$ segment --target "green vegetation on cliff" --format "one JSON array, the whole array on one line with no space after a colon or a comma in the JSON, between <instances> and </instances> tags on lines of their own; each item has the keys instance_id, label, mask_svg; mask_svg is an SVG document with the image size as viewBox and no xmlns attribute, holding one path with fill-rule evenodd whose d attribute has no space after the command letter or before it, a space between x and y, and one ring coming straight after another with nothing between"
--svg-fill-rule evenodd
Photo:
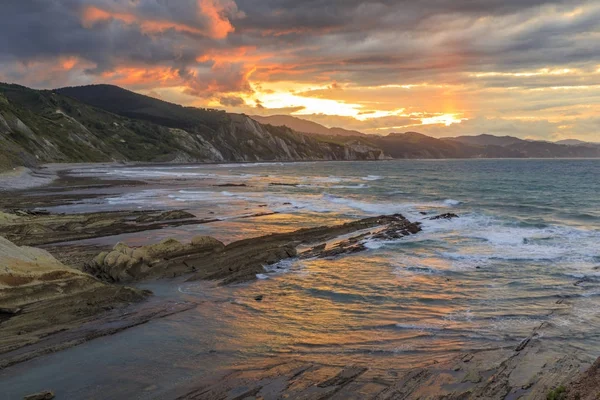
<instances>
[{"instance_id":1,"label":"green vegetation on cliff","mask_svg":"<svg viewBox=\"0 0 600 400\"><path fill-rule=\"evenodd\" d=\"M184 107L137 94L114 86L102 85L39 91L16 85L0 84L0 169L18 165L32 166L46 162L90 162L113 161L170 162L213 162L372 159L380 157L382 151L368 148L366 152L357 152L343 145L330 144L283 127L264 126L246 116L221 111Z\"/></svg>"}]
</instances>

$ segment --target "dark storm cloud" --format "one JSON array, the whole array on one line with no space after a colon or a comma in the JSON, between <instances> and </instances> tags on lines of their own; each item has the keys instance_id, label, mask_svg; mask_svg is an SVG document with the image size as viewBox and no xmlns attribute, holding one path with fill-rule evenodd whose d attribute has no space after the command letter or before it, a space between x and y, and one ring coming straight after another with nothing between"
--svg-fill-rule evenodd
<instances>
[{"instance_id":1,"label":"dark storm cloud","mask_svg":"<svg viewBox=\"0 0 600 400\"><path fill-rule=\"evenodd\" d=\"M141 31L139 26L115 21L101 21L88 30L82 23L81 14L89 2L73 0L50 1L38 0L10 0L2 5L0 16L0 60L12 59L24 62L59 56L78 56L97 64L96 72L107 70L122 62L134 62L152 64L169 63L186 65L197 57L198 39L192 41L172 32L166 32L159 36L151 37Z\"/></svg>"},{"instance_id":2,"label":"dark storm cloud","mask_svg":"<svg viewBox=\"0 0 600 400\"><path fill-rule=\"evenodd\" d=\"M171 66L183 70L194 66L198 57L208 50L233 48L243 45L256 46L267 51L286 51L289 59L281 62L297 63L291 70L300 73L338 74L347 80L367 84L379 84L400 74L407 81L420 80L425 73L459 70L467 64L473 71L494 68L524 68L552 63L583 63L597 59L600 49L597 38L581 36L584 32L598 31L600 24L600 10L568 20L544 18L514 30L515 25L524 24L544 7L557 12L570 10L578 4L574 0L443 1L439 0L405 1L314 0L301 2L294 0L194 0L172 1L149 0L129 1L95 0L9 0L3 4L0 16L0 61L8 59L23 61L69 55L81 57L98 65L90 72L99 73L124 63ZM208 4L232 29L231 34L218 40L211 39L211 15L202 15L202 4ZM86 23L83 16L90 7L117 16ZM500 18L493 23L501 23L506 17L507 26L491 27L477 21L482 17ZM145 25L163 27L157 32L149 32ZM285 48L293 41L297 48Z\"/></svg>"},{"instance_id":3,"label":"dark storm cloud","mask_svg":"<svg viewBox=\"0 0 600 400\"><path fill-rule=\"evenodd\" d=\"M307 1L287 0L237 0L238 7L247 15L238 25L242 28L262 30L275 29L285 32L289 32L314 29L316 33L320 33L319 29L338 29L346 31L358 30L367 26L379 28L386 27L405 29L412 29L424 20L438 15L463 14L472 16L487 15L502 15L519 12L542 6L553 5L562 7L572 5L573 0L489 0L485 1L475 0L426 0L422 1L406 0L385 0L375 1L353 0L311 0Z\"/></svg>"}]
</instances>

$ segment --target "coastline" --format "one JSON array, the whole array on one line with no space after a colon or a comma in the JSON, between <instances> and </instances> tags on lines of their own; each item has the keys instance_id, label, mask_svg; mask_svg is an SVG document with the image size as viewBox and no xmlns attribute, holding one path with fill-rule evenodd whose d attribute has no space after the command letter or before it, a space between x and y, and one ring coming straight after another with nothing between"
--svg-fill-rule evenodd
<instances>
[{"instance_id":1,"label":"coastline","mask_svg":"<svg viewBox=\"0 0 600 400\"><path fill-rule=\"evenodd\" d=\"M544 336L553 336L557 327L541 326L521 346L460 354L455 357L426 367L406 370L391 368L388 372L351 366L327 365L294 360L273 367L268 359L262 364L227 371L227 377L217 376L205 377L188 387L179 387L167 398L204 399L222 392L228 387L231 393L238 393L242 387L252 386L251 395L265 394L272 387L265 383L287 381L287 388L319 388L325 393L335 394L340 398L360 390L371 390L373 397L383 395L393 398L401 395L411 398L462 394L463 398L505 398L508 394L542 399L553 388L581 378L580 371L591 364L593 360L575 352L569 354L545 343ZM379 221L342 228L329 226L322 230L324 236L319 236L319 229L283 235L271 232L262 237L230 243L229 248L236 251L229 253L204 246L191 253L172 242L176 251L164 254L166 260L153 264L160 272L137 277L130 274L124 275L118 270L128 265L129 259L109 265L101 263L92 270L102 284L114 285L119 282L134 286L148 278L162 280L167 283L175 276L195 277L201 279L220 279L222 283L237 283L253 280L260 274L265 263L276 263L282 259L301 256L298 251L290 251L289 244L302 245L302 251L308 251L306 257L342 257L362 250L358 244L365 238L363 229L367 229L371 235L379 234L378 227L385 218L380 216ZM63 332L54 333L22 350L14 349L0 356L0 370L41 355L65 349L102 336L111 335L158 318L163 318L198 307L198 303L170 302L158 296L149 300L127 300L122 305L107 304L101 306L96 314L82 326L80 320ZM86 221L90 220L104 227L96 233L109 236L123 231L116 212L109 212L102 215L79 215L76 219L68 214L58 218L41 215L17 216L28 222L19 226L50 226L57 223L61 226L78 222L76 236L68 239L84 238ZM47 232L36 239L35 232L28 232L26 236L12 238L18 242L47 246L49 242L41 240ZM160 228L183 225L185 219L179 220L154 221L159 225L140 227L141 232L146 228ZM208 259L210 273L199 273L195 270L203 268L198 259ZM568 312L568 299L556 304L557 312ZM120 254L133 254L134 248L118 247ZM137 218L147 215L128 212L122 218ZM274 252L265 252L264 242L272 244ZM95 185L103 181L85 178L88 185ZM156 210L150 217L159 218L165 210ZM100 252L98 248L90 248L89 258ZM299 396L302 392L283 392L277 394ZM7 218L10 224L15 225L15 218ZM124 281L114 277L131 276ZM394 233L403 229L393 226ZM65 170L57 167L57 175ZM53 181L59 188L61 181ZM253 258L256 254L267 258ZM62 261L68 264L69 256ZM202 220L189 221L198 224ZM107 279L109 269L112 275ZM15 228L19 233L23 228ZM60 251L58 246L52 251Z\"/></svg>"},{"instance_id":2,"label":"coastline","mask_svg":"<svg viewBox=\"0 0 600 400\"><path fill-rule=\"evenodd\" d=\"M53 172L47 171L43 169L32 169L25 167L17 167L8 171L0 172L0 191L9 191L27 189L44 186L53 182L58 176Z\"/></svg>"}]
</instances>

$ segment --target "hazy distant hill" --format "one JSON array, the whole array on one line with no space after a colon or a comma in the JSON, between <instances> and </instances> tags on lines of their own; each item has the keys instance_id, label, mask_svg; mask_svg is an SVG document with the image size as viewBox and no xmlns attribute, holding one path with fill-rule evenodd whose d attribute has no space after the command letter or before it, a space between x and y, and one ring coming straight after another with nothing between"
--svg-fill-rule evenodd
<instances>
[{"instance_id":1,"label":"hazy distant hill","mask_svg":"<svg viewBox=\"0 0 600 400\"><path fill-rule=\"evenodd\" d=\"M314 122L299 118L287 115L259 116L250 116L257 121L264 124L269 124L275 126L286 126L299 132L323 135L342 136L367 136L366 134L353 130L348 130L337 127L329 128Z\"/></svg>"},{"instance_id":2,"label":"hazy distant hill","mask_svg":"<svg viewBox=\"0 0 600 400\"><path fill-rule=\"evenodd\" d=\"M443 139L447 140L451 140L456 141L463 143L472 145L485 146L505 146L525 141L516 137L506 136L496 136L487 134L483 134L475 136L468 136L448 137Z\"/></svg>"},{"instance_id":3,"label":"hazy distant hill","mask_svg":"<svg viewBox=\"0 0 600 400\"><path fill-rule=\"evenodd\" d=\"M587 142L575 139L568 139L564 140L561 140L554 143L559 144L573 146L579 146L596 147L600 147L600 143L591 142Z\"/></svg>"}]
</instances>

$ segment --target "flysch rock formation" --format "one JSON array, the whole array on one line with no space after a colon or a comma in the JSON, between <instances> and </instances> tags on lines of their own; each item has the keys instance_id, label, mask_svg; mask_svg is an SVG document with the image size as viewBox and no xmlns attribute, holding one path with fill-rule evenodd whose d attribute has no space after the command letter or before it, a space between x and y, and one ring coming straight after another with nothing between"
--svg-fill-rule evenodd
<instances>
[{"instance_id":1,"label":"flysch rock formation","mask_svg":"<svg viewBox=\"0 0 600 400\"><path fill-rule=\"evenodd\" d=\"M173 239L169 239L153 245L136 248L131 248L123 244L117 244L112 251L101 253L85 265L84 271L109 282L130 282L150 278L173 277L193 272L191 280L220 280L222 284L237 283L256 279L257 274L265 273L264 267L275 264L282 260L295 257L305 258L320 257L331 257L366 250L364 241L370 238L381 239L396 239L419 232L421 228L418 223L413 223L400 215L367 218L338 225L302 229L287 233L280 233L242 240L225 245L212 237L202 236L196 237L188 244L183 244ZM306 247L299 251L300 246ZM350 235L340 239L344 235Z\"/></svg>"},{"instance_id":2,"label":"flysch rock formation","mask_svg":"<svg viewBox=\"0 0 600 400\"><path fill-rule=\"evenodd\" d=\"M148 291L117 285L110 285L82 272L64 265L45 250L17 245L0 236L0 369L45 354L67 348L94 338L111 334L133 326L191 308L192 304L184 303L144 301L152 294Z\"/></svg>"}]
</instances>

